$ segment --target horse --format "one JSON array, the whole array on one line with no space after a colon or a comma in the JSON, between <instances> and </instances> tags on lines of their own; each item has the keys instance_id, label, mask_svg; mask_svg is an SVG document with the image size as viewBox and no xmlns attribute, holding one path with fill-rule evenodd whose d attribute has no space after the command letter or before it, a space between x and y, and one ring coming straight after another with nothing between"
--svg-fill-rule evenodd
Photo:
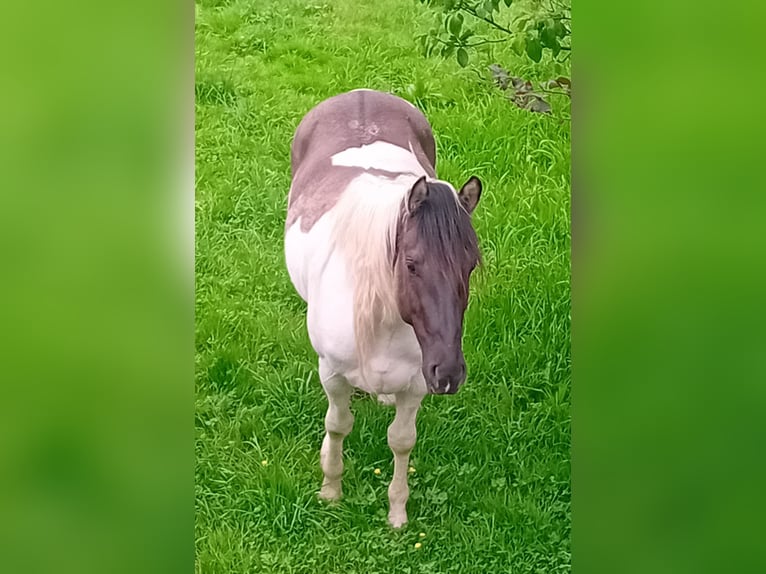
<instances>
[{"instance_id":1,"label":"horse","mask_svg":"<svg viewBox=\"0 0 766 574\"><path fill-rule=\"evenodd\" d=\"M472 175L458 192L450 183L436 178L436 148L432 129L423 113L407 101L393 95L371 90L355 90L325 99L307 113L297 127L291 147L291 178L284 238L285 259L290 281L307 305L306 321L309 339L318 356L318 376L329 401L319 462L324 475L319 497L330 502L342 498L342 446L354 423L349 401L356 387L396 407L395 417L388 429L388 444L394 455L394 474L389 486L389 524L398 529L407 522L409 456L416 442L416 416L425 394L455 394L466 379L466 365L462 349L463 320L468 301L470 276L480 261L479 243L470 218L481 196L482 182Z\"/></svg>"}]
</instances>

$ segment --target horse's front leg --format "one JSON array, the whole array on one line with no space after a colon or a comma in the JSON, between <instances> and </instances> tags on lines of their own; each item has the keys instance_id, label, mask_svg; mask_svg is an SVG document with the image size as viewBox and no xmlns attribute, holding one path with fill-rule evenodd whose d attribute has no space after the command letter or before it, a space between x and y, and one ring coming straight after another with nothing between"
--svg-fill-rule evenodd
<instances>
[{"instance_id":1,"label":"horse's front leg","mask_svg":"<svg viewBox=\"0 0 766 574\"><path fill-rule=\"evenodd\" d=\"M350 399L352 392L352 388L344 378L329 371L320 360L319 371L320 379L328 399L329 404L325 419L326 432L322 445L320 455L321 467L325 477L318 497L327 500L337 500L341 498L342 492L341 482L343 469L342 450L344 438L349 434L353 426L354 418L350 409Z\"/></svg>"},{"instance_id":2,"label":"horse's front leg","mask_svg":"<svg viewBox=\"0 0 766 574\"><path fill-rule=\"evenodd\" d=\"M416 441L416 418L423 396L419 394L405 393L396 393L396 415L388 430L388 443L394 455L394 474L388 490L390 506L388 519L390 524L395 528L399 528L407 522L406 504L409 497L408 476L409 457Z\"/></svg>"}]
</instances>

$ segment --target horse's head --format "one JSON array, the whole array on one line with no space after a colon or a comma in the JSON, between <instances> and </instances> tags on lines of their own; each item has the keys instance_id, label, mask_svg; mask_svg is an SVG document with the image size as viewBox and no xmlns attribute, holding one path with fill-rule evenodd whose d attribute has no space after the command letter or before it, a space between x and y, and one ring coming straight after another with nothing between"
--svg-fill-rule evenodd
<instances>
[{"instance_id":1,"label":"horse's head","mask_svg":"<svg viewBox=\"0 0 766 574\"><path fill-rule=\"evenodd\" d=\"M482 187L479 178L471 177L458 194L445 183L428 181L422 176L407 194L398 227L394 263L397 302L401 318L413 327L422 352L422 369L429 392L438 394L455 393L466 378L466 366L462 350L462 335L464 314L468 301L469 279L480 258L477 237L471 222L471 215L479 200Z\"/></svg>"}]
</instances>

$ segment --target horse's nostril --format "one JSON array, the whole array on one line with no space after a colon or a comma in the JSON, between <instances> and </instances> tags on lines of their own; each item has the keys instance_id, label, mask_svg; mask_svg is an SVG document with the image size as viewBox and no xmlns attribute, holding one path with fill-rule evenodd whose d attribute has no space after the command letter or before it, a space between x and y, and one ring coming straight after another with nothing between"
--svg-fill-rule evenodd
<instances>
[{"instance_id":1,"label":"horse's nostril","mask_svg":"<svg viewBox=\"0 0 766 574\"><path fill-rule=\"evenodd\" d=\"M456 382L462 379L465 373L465 363L459 363L446 365L442 364L434 370L434 375L440 382L448 384L452 382Z\"/></svg>"}]
</instances>

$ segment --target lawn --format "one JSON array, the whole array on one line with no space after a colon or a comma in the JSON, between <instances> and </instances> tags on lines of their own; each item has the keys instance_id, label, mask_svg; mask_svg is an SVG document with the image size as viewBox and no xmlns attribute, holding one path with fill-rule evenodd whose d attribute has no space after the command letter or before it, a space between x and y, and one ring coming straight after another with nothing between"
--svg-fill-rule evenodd
<instances>
[{"instance_id":1,"label":"lawn","mask_svg":"<svg viewBox=\"0 0 766 574\"><path fill-rule=\"evenodd\" d=\"M518 75L541 80L553 76L550 64L537 65L493 44L494 53L475 54L465 70L454 61L422 57L414 39L430 26L432 14L415 0L198 1L196 7L196 572L201 573L263 572L316 574L554 572L570 571L570 135L568 102L553 99L553 115L533 114L514 107L480 75L496 60ZM409 525L397 532L387 526L387 485L392 473L392 457L385 436L394 411L361 394L354 398L355 427L345 442L344 500L331 507L316 500L322 477L318 462L326 403L316 372L316 359L305 330L305 305L290 285L283 259L283 229L290 178L289 149L295 126L312 106L333 94L359 87L381 89L409 99L424 111L436 133L439 177L459 186L473 173L483 179L484 192L474 217L484 263L474 276L463 341L469 380L457 395L426 397L418 419L418 440L411 458Z\"/></svg>"}]
</instances>

